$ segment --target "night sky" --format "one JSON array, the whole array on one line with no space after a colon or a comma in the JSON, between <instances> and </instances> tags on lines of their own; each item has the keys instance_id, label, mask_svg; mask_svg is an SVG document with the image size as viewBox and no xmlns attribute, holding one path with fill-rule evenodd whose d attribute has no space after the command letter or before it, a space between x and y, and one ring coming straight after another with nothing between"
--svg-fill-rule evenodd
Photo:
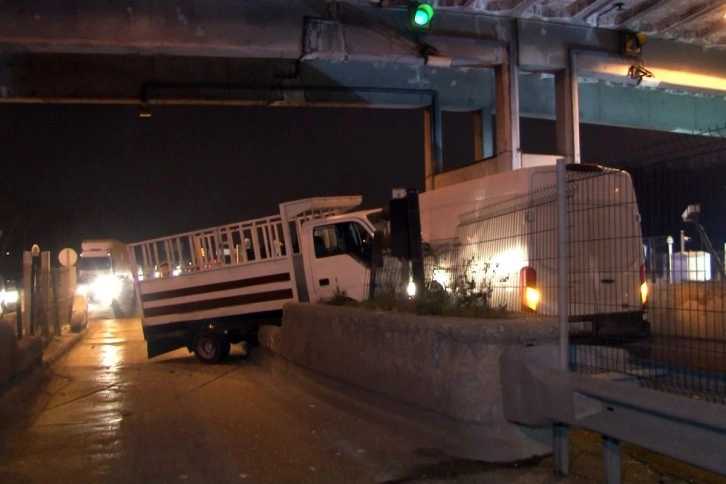
<instances>
[{"instance_id":1,"label":"night sky","mask_svg":"<svg viewBox=\"0 0 726 484\"><path fill-rule=\"evenodd\" d=\"M34 242L55 253L64 246L78 249L83 238L113 238L130 242L275 214L279 202L312 196L363 194L365 209L386 204L392 187L423 188L423 113L418 110L188 106L156 106L150 119L139 119L136 106L64 105L7 105L0 105L0 164L2 172L0 227L7 232L8 219L23 213L22 222L7 243L3 264L15 265ZM583 161L595 161L635 147L650 146L674 138L673 134L585 125L581 127ZM444 163L446 170L473 161L473 140L470 114L444 113ZM554 153L555 129L552 121L522 119L522 148L528 153ZM668 220L677 222L681 209ZM720 201L726 191L715 195Z\"/></svg>"},{"instance_id":2,"label":"night sky","mask_svg":"<svg viewBox=\"0 0 726 484\"><path fill-rule=\"evenodd\" d=\"M37 243L43 248L79 247L83 238L115 238L128 242L275 214L278 202L318 195L363 194L367 208L384 204L393 186L423 188L421 112L406 110L371 110L222 107L156 107L151 118L140 119L134 106L6 105L0 107L3 142L0 149L6 193L1 196L36 213L37 219L21 244L22 248Z\"/></svg>"}]
</instances>

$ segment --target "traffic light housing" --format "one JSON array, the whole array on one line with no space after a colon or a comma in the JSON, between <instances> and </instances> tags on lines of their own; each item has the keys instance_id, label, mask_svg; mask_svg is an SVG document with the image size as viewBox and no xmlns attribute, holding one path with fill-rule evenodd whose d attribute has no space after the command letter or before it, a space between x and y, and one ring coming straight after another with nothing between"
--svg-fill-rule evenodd
<instances>
[{"instance_id":1,"label":"traffic light housing","mask_svg":"<svg viewBox=\"0 0 726 484\"><path fill-rule=\"evenodd\" d=\"M426 31L431 29L431 25L434 14L434 10L432 6L426 3L416 2L409 2L408 7L408 25L410 29L422 31Z\"/></svg>"},{"instance_id":2,"label":"traffic light housing","mask_svg":"<svg viewBox=\"0 0 726 484\"><path fill-rule=\"evenodd\" d=\"M642 49L645 44L648 40L646 35L641 32L625 32L623 38L624 40L623 51L625 55L640 56L642 53Z\"/></svg>"}]
</instances>

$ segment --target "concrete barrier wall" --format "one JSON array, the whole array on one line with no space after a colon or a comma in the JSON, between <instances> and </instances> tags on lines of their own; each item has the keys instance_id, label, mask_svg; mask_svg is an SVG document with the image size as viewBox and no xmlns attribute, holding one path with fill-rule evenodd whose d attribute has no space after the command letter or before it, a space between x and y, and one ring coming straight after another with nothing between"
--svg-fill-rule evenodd
<instances>
[{"instance_id":1,"label":"concrete barrier wall","mask_svg":"<svg viewBox=\"0 0 726 484\"><path fill-rule=\"evenodd\" d=\"M556 344L558 340L557 322L550 319L513 320L479 320L425 316L322 305L293 303L285 306L282 327L264 327L260 334L261 344L289 361L320 374L434 413L449 423L449 430L472 442L462 457L475 458L494 462L512 461L551 453L551 428L528 428L510 423L503 417L499 357L505 348L516 346Z\"/></svg>"},{"instance_id":2,"label":"concrete barrier wall","mask_svg":"<svg viewBox=\"0 0 726 484\"><path fill-rule=\"evenodd\" d=\"M42 342L40 337L25 337L18 342L13 326L5 321L0 320L0 395L6 391L16 380L42 364Z\"/></svg>"}]
</instances>

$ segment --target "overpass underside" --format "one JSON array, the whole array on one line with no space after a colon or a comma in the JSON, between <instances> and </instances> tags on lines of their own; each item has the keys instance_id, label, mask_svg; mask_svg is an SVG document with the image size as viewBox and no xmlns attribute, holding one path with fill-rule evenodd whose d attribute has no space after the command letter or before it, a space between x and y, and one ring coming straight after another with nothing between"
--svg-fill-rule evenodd
<instances>
[{"instance_id":1,"label":"overpass underside","mask_svg":"<svg viewBox=\"0 0 726 484\"><path fill-rule=\"evenodd\" d=\"M726 58L722 51L666 41L650 41L639 56L622 54L622 32L450 11L438 12L437 29L427 35L407 30L405 8L377 8L366 3L286 2L187 2L184 7L133 1L121 8L99 3L90 8L78 0L63 3L63 8L45 0L30 5L0 4L0 103L66 103L137 104L146 111L160 104L256 105L269 106L319 106L422 109L427 146L425 163L428 189L463 179L522 166L519 132L519 116L556 119L558 155L579 162L579 122L695 133L726 122ZM475 144L473 165L454 173L443 173L441 115L445 111L471 112ZM629 76L633 66L645 68L653 77Z\"/></svg>"}]
</instances>

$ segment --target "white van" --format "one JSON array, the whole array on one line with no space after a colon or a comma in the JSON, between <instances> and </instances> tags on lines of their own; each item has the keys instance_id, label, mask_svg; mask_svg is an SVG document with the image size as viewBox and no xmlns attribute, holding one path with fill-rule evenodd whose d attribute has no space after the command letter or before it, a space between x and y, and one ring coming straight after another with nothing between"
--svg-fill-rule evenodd
<instances>
[{"instance_id":1,"label":"white van","mask_svg":"<svg viewBox=\"0 0 726 484\"><path fill-rule=\"evenodd\" d=\"M557 196L556 167L551 165L524 168L468 181L421 194L419 199L423 240L430 249L435 281L447 289L452 289L464 279L490 290L490 305L513 311L524 311L553 316L558 314L558 291ZM644 319L647 290L639 212L630 175L624 171L595 165L567 164L568 232L570 295L569 320L602 336L626 336L647 334L647 324Z\"/></svg>"}]
</instances>

